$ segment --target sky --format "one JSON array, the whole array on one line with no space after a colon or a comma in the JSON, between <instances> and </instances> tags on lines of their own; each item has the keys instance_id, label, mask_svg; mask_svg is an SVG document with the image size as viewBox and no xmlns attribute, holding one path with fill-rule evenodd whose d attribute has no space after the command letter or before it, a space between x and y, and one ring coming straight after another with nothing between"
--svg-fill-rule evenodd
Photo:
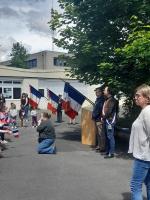
<instances>
[{"instance_id":1,"label":"sky","mask_svg":"<svg viewBox=\"0 0 150 200\"><path fill-rule=\"evenodd\" d=\"M13 43L18 42L22 43L22 45L26 48L29 53L34 53L45 50L64 51L55 46L54 46L52 50L52 33L47 23L50 21L50 13L52 6L53 1L53 9L60 10L57 0L0 0L0 61L4 61L11 58L9 57L12 47Z\"/></svg>"}]
</instances>

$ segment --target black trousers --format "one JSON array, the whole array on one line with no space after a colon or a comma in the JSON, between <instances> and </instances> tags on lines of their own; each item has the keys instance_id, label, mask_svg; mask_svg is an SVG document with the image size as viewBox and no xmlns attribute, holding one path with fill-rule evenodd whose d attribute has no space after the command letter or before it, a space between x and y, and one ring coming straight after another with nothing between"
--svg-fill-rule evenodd
<instances>
[{"instance_id":1,"label":"black trousers","mask_svg":"<svg viewBox=\"0 0 150 200\"><path fill-rule=\"evenodd\" d=\"M4 141L4 136L5 134L1 132L0 131L0 136L2 141Z\"/></svg>"},{"instance_id":2,"label":"black trousers","mask_svg":"<svg viewBox=\"0 0 150 200\"><path fill-rule=\"evenodd\" d=\"M62 111L57 111L57 122L62 122Z\"/></svg>"}]
</instances>

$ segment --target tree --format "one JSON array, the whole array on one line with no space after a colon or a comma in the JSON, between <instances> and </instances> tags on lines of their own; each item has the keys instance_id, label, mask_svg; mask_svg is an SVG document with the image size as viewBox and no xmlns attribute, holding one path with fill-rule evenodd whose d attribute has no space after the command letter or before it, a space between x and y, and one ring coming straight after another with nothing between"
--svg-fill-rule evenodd
<instances>
[{"instance_id":1,"label":"tree","mask_svg":"<svg viewBox=\"0 0 150 200\"><path fill-rule=\"evenodd\" d=\"M149 0L105 0L59 0L60 7L63 9L63 13L58 13L57 11L53 11L52 16L50 23L50 29L55 30L59 33L59 38L55 38L54 41L57 46L67 49L72 56L67 58L68 59L68 63L71 67L71 72L72 76L76 76L79 80L84 81L90 84L97 83L104 80L106 81L108 74L111 74L111 70L110 72L98 69L106 68L106 64L109 70L115 66L113 64L115 56L115 49L120 48L124 46L130 32L130 20L131 16L136 14L144 23L147 23L149 19L150 8L149 4ZM117 74L113 74L114 77Z\"/></svg>"},{"instance_id":2,"label":"tree","mask_svg":"<svg viewBox=\"0 0 150 200\"><path fill-rule=\"evenodd\" d=\"M133 92L136 87L143 83L145 83L149 84L150 82L150 65L149 67L150 61L150 25L144 25L144 23L143 22L138 20L136 16L132 17L131 30L132 30L129 35L126 43L123 47L114 49L115 55L113 59L113 62L107 63L100 63L99 65L99 69L101 73L106 75L107 77L103 77L103 81L107 81L119 90L123 92L126 96L131 97L133 96Z\"/></svg>"},{"instance_id":3,"label":"tree","mask_svg":"<svg viewBox=\"0 0 150 200\"><path fill-rule=\"evenodd\" d=\"M150 84L150 29L150 25L146 25L135 16L133 16L131 20L131 30L126 42L124 46L120 48L116 48L114 52L115 52L113 60L113 62L107 63L101 63L99 64L99 68L100 72L104 75L103 79L104 83L106 81L111 85L118 91L122 91L123 95L127 98L126 99L124 106L126 110L126 114L133 119L137 114L138 112L133 103L133 97L135 88L144 83L149 84Z\"/></svg>"},{"instance_id":4,"label":"tree","mask_svg":"<svg viewBox=\"0 0 150 200\"><path fill-rule=\"evenodd\" d=\"M13 44L11 55L10 53L11 59L11 66L17 67L20 68L27 68L26 59L27 61L28 56L27 51L23 45L18 42Z\"/></svg>"},{"instance_id":5,"label":"tree","mask_svg":"<svg viewBox=\"0 0 150 200\"><path fill-rule=\"evenodd\" d=\"M116 82L118 82L119 88L124 94L127 98L127 104L126 108L132 109L132 105L133 93L135 89L135 88L144 83L149 84L150 84L150 25L144 25L143 22L138 20L136 16L132 17L132 31L129 35L125 46L121 48L117 48L115 51L116 55L115 57L115 61L113 65L113 73L117 73L119 75L117 76L116 77ZM116 68L115 66L116 63Z\"/></svg>"}]
</instances>

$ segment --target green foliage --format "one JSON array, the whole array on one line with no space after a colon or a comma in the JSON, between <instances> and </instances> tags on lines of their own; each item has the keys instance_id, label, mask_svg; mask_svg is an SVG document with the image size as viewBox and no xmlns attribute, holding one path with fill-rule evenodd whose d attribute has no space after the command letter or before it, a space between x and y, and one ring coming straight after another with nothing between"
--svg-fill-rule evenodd
<instances>
[{"instance_id":1,"label":"green foliage","mask_svg":"<svg viewBox=\"0 0 150 200\"><path fill-rule=\"evenodd\" d=\"M150 82L150 30L150 25L143 25L141 21L137 21L137 22L136 26L132 28L132 32L130 33L128 37L127 42L124 47L115 49L116 56L115 54L115 60L114 64L116 64L117 68L116 72L118 73L118 77L117 78L121 85L121 91L122 91L129 96L132 96L132 94L135 88L141 84L145 83L149 84ZM122 84L127 82L126 86Z\"/></svg>"},{"instance_id":2,"label":"green foliage","mask_svg":"<svg viewBox=\"0 0 150 200\"><path fill-rule=\"evenodd\" d=\"M114 56L112 62L108 63L100 63L99 65L99 69L103 78L102 77L103 82L105 82L109 83L115 87L118 91L122 91L127 97L132 97L135 88L141 84L146 83L150 83L150 65L149 67L150 61L150 26L148 25L145 26L143 25L133 28L133 30L129 35L127 39L127 43L121 48L116 48L114 52Z\"/></svg>"},{"instance_id":3,"label":"green foliage","mask_svg":"<svg viewBox=\"0 0 150 200\"><path fill-rule=\"evenodd\" d=\"M126 97L125 105L125 112L128 117L133 119L139 111L137 108L133 111L133 94L136 87L143 83L150 83L150 28L149 24L150 20L150 9L149 0L80 0L58 0L58 1L63 11L60 15L57 11L54 11L51 21L49 22L50 28L56 31L59 35L59 37L54 39L55 44L59 47L66 48L71 56L66 58L69 66L71 66L71 76L90 84L106 83L111 85L117 93Z\"/></svg>"},{"instance_id":4,"label":"green foliage","mask_svg":"<svg viewBox=\"0 0 150 200\"><path fill-rule=\"evenodd\" d=\"M11 55L10 53L11 59L11 66L21 68L27 68L26 59L27 61L28 56L27 51L24 47L23 45L18 42L13 44Z\"/></svg>"},{"instance_id":5,"label":"green foliage","mask_svg":"<svg viewBox=\"0 0 150 200\"><path fill-rule=\"evenodd\" d=\"M135 118L139 112L139 109L134 106L133 100L134 92L135 88L144 83L149 84L150 84L150 25L144 25L144 23L143 22L138 20L138 18L134 16L131 20L131 30L129 35L124 46L120 48L116 48L114 52L115 52L113 60L113 62L107 63L100 63L99 68L102 74L106 74L103 78L103 82L107 81L108 82L115 88L119 91L122 91L124 96L126 96L126 100L124 104L125 116L129 119L135 119Z\"/></svg>"},{"instance_id":6,"label":"green foliage","mask_svg":"<svg viewBox=\"0 0 150 200\"><path fill-rule=\"evenodd\" d=\"M79 80L84 81L90 84L94 84L103 81L111 83L115 83L118 87L121 87L121 84L126 85L126 82L121 83L118 77L118 64L114 65L115 52L114 49L123 47L125 44L127 39L130 32L130 18L134 15L136 15L146 24L150 18L149 19L150 8L149 4L149 0L104 0L59 0L60 7L63 9L63 13L58 13L57 11L53 11L52 18L49 23L51 29L55 30L59 34L59 38L55 38L54 41L57 46L62 48L67 49L70 54L73 55L71 58L67 58L69 66L71 66L71 72L72 76L76 76ZM129 71L127 68L124 72L125 76Z\"/></svg>"}]
</instances>

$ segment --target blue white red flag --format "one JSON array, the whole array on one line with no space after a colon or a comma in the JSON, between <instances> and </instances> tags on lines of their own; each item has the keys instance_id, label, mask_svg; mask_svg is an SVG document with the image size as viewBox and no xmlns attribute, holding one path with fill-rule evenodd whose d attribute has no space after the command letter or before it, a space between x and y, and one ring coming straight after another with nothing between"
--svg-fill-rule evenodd
<instances>
[{"instance_id":1,"label":"blue white red flag","mask_svg":"<svg viewBox=\"0 0 150 200\"><path fill-rule=\"evenodd\" d=\"M37 90L32 86L30 84L30 93L29 104L33 107L37 108L41 98L42 97L44 96Z\"/></svg>"},{"instance_id":2,"label":"blue white red flag","mask_svg":"<svg viewBox=\"0 0 150 200\"><path fill-rule=\"evenodd\" d=\"M68 83L65 83L64 90L64 99L63 108L65 112L65 114L69 116L72 119L74 119L78 113L83 103L86 98L84 95L83 95L77 90Z\"/></svg>"},{"instance_id":3,"label":"blue white red flag","mask_svg":"<svg viewBox=\"0 0 150 200\"><path fill-rule=\"evenodd\" d=\"M48 102L47 109L50 109L48 110L52 111L53 115L54 114L57 112L57 108L59 100L59 98L56 94L51 91L52 90L47 89L47 94L48 98L52 101L50 102Z\"/></svg>"}]
</instances>

